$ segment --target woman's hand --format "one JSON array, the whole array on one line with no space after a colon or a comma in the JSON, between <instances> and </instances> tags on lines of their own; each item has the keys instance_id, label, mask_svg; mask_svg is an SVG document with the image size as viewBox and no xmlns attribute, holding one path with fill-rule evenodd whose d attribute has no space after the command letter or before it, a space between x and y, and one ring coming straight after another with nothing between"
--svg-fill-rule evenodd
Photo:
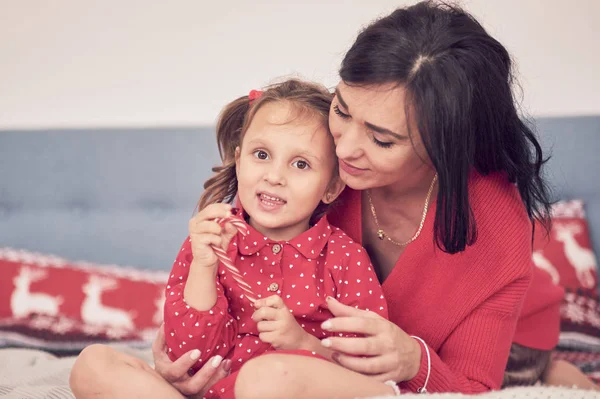
<instances>
[{"instance_id":1,"label":"woman's hand","mask_svg":"<svg viewBox=\"0 0 600 399\"><path fill-rule=\"evenodd\" d=\"M193 257L193 265L204 267L211 267L216 265L218 260L216 255L211 245L227 250L230 242L237 232L236 228L232 224L228 223L222 226L214 220L218 218L226 218L232 215L231 210L231 205L222 203L215 203L207 206L189 221L189 232Z\"/></svg>"},{"instance_id":2,"label":"woman's hand","mask_svg":"<svg viewBox=\"0 0 600 399\"><path fill-rule=\"evenodd\" d=\"M421 359L421 348L418 342L393 323L372 312L361 310L342 304L333 298L328 298L327 303L330 311L335 317L322 323L322 329L332 332L342 332L359 334L364 337L349 338L339 337L330 337L321 341L324 346L334 351L333 358L337 363L349 369L366 375L370 375L383 382L390 380L397 382L410 380L416 376L419 370Z\"/></svg>"},{"instance_id":3,"label":"woman's hand","mask_svg":"<svg viewBox=\"0 0 600 399\"><path fill-rule=\"evenodd\" d=\"M217 382L228 375L231 368L231 360L222 360L214 357L192 376L188 374L189 369L197 362L199 353L193 353L198 350L189 351L174 362L170 360L166 352L166 346L164 332L164 325L161 325L157 337L153 343L152 348L156 372L183 394L187 396L202 398L209 388Z\"/></svg>"}]
</instances>

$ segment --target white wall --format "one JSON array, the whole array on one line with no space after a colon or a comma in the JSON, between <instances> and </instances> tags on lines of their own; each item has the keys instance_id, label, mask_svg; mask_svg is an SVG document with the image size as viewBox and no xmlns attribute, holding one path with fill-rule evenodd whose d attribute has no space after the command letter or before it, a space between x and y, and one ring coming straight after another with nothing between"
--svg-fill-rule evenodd
<instances>
[{"instance_id":1,"label":"white wall","mask_svg":"<svg viewBox=\"0 0 600 399\"><path fill-rule=\"evenodd\" d=\"M0 0L0 129L54 127L180 125L213 124L219 109L227 102L282 75L296 73L332 86L336 84L336 70L343 54L362 25L398 6L412 1L384 0L330 1L188 0L170 2L151 0ZM556 0L467 0L462 3L483 21L484 25L504 43L518 61L526 111L536 116L600 114L600 47L599 43L600 0L582 0L567 2Z\"/></svg>"}]
</instances>

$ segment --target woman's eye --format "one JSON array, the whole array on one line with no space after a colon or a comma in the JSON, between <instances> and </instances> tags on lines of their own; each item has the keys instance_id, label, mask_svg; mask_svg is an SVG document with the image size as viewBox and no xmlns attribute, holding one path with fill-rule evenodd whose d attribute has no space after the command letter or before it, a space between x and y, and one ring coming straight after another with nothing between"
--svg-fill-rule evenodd
<instances>
[{"instance_id":1,"label":"woman's eye","mask_svg":"<svg viewBox=\"0 0 600 399\"><path fill-rule=\"evenodd\" d=\"M373 136L373 140L376 145L383 148L390 148L395 143L391 142L383 142L378 140L374 137Z\"/></svg>"},{"instance_id":2,"label":"woman's eye","mask_svg":"<svg viewBox=\"0 0 600 399\"><path fill-rule=\"evenodd\" d=\"M334 113L341 117L341 118L345 119L350 118L350 115L347 114L341 111L338 105L336 105L332 108L334 109Z\"/></svg>"},{"instance_id":3,"label":"woman's eye","mask_svg":"<svg viewBox=\"0 0 600 399\"><path fill-rule=\"evenodd\" d=\"M258 150L253 153L253 155L257 158L263 160L264 160L268 159L268 155L265 151L261 150Z\"/></svg>"},{"instance_id":4,"label":"woman's eye","mask_svg":"<svg viewBox=\"0 0 600 399\"><path fill-rule=\"evenodd\" d=\"M307 169L309 166L307 162L302 160L297 160L299 161L295 161L292 165L298 168L299 169Z\"/></svg>"}]
</instances>

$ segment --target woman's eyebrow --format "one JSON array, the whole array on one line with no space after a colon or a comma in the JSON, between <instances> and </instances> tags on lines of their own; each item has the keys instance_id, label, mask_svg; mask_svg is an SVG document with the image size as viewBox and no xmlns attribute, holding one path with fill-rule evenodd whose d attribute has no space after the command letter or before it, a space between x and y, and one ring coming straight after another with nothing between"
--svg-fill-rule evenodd
<instances>
[{"instance_id":1,"label":"woman's eyebrow","mask_svg":"<svg viewBox=\"0 0 600 399\"><path fill-rule=\"evenodd\" d=\"M399 140L403 140L407 138L407 137L396 133L388 129L374 125L370 123L365 121L364 123L366 127L378 133L383 134L389 135Z\"/></svg>"},{"instance_id":2,"label":"woman's eyebrow","mask_svg":"<svg viewBox=\"0 0 600 399\"><path fill-rule=\"evenodd\" d=\"M367 128L379 133L389 135L399 140L403 140L407 138L406 136L398 134L390 130L373 124L365 121L364 124ZM347 104L344 100L338 88L336 86L335 93L337 99L342 106L347 110L350 110Z\"/></svg>"},{"instance_id":3,"label":"woman's eyebrow","mask_svg":"<svg viewBox=\"0 0 600 399\"><path fill-rule=\"evenodd\" d=\"M347 110L349 109L349 108L347 104L344 100L338 88L336 86L335 93L335 94L338 100L343 107Z\"/></svg>"}]
</instances>

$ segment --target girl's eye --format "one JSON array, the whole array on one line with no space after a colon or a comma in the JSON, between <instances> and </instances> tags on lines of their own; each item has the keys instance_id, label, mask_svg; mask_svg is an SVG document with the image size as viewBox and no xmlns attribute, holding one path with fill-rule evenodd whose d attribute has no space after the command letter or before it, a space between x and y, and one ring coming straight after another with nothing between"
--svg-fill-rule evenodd
<instances>
[{"instance_id":1,"label":"girl's eye","mask_svg":"<svg viewBox=\"0 0 600 399\"><path fill-rule=\"evenodd\" d=\"M291 164L299 169L303 170L309 168L309 166L307 162L303 160L300 160L293 162L293 164Z\"/></svg>"},{"instance_id":2,"label":"girl's eye","mask_svg":"<svg viewBox=\"0 0 600 399\"><path fill-rule=\"evenodd\" d=\"M267 158L269 157L268 155L265 151L261 150L258 150L253 153L253 155L257 158L263 160L269 159Z\"/></svg>"},{"instance_id":3,"label":"girl's eye","mask_svg":"<svg viewBox=\"0 0 600 399\"><path fill-rule=\"evenodd\" d=\"M350 115L347 114L342 112L339 107L340 106L336 105L332 108L334 109L334 113L341 117L341 118L346 119L350 118Z\"/></svg>"},{"instance_id":4,"label":"girl's eye","mask_svg":"<svg viewBox=\"0 0 600 399\"><path fill-rule=\"evenodd\" d=\"M394 143L392 142L383 142L378 140L374 137L373 136L373 140L376 145L383 148L388 148L392 147Z\"/></svg>"}]
</instances>

